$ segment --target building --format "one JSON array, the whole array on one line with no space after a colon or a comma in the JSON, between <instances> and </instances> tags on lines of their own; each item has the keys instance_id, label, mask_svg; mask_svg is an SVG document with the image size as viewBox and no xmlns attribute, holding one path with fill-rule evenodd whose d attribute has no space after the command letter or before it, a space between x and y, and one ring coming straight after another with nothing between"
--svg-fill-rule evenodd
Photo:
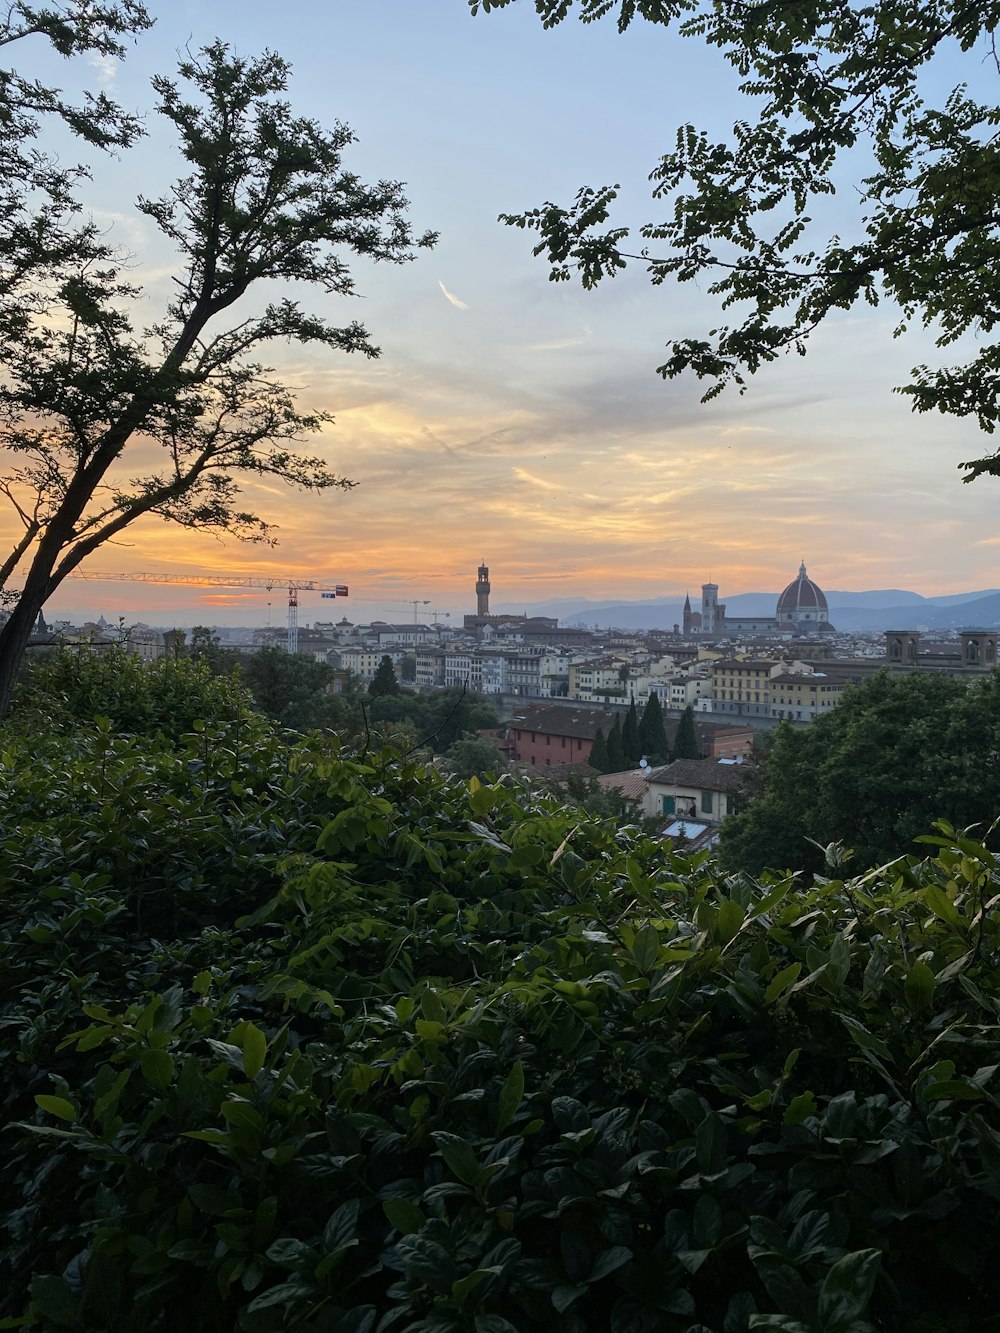
<instances>
[{"instance_id":1,"label":"building","mask_svg":"<svg viewBox=\"0 0 1000 1333\"><path fill-rule=\"evenodd\" d=\"M654 770L636 769L598 776L597 783L602 789L617 792L640 807L645 816L670 821L661 831L663 836L682 839L690 845L695 840L699 846L710 846L717 840L719 824L734 808L755 769L753 765L736 760L678 760Z\"/></svg>"},{"instance_id":2,"label":"building","mask_svg":"<svg viewBox=\"0 0 1000 1333\"><path fill-rule=\"evenodd\" d=\"M511 754L514 759L530 766L547 767L570 763L585 763L588 759L596 732L600 728L606 736L614 723L615 713L610 710L590 708L575 709L554 705L529 707L515 712L508 726L508 739L511 743Z\"/></svg>"},{"instance_id":3,"label":"building","mask_svg":"<svg viewBox=\"0 0 1000 1333\"><path fill-rule=\"evenodd\" d=\"M806 721L830 711L840 702L844 691L850 683L846 678L820 673L809 675L785 673L780 673L771 677L769 684L771 716L786 720Z\"/></svg>"},{"instance_id":4,"label":"building","mask_svg":"<svg viewBox=\"0 0 1000 1333\"><path fill-rule=\"evenodd\" d=\"M647 781L647 793L643 803L644 813L653 816L665 816L717 824L733 810L734 801L745 786L754 766L731 760L692 760L682 759L650 772Z\"/></svg>"},{"instance_id":5,"label":"building","mask_svg":"<svg viewBox=\"0 0 1000 1333\"><path fill-rule=\"evenodd\" d=\"M797 575L778 597L774 617L731 617L727 615L725 604L718 601L718 586L710 582L702 585L701 611L697 614L691 610L690 599L686 596L683 617L685 637L712 639L744 639L762 637L796 637L824 635L835 631L830 621L826 596L816 583L809 578L804 560Z\"/></svg>"},{"instance_id":6,"label":"building","mask_svg":"<svg viewBox=\"0 0 1000 1333\"><path fill-rule=\"evenodd\" d=\"M943 671L949 674L981 674L993 671L998 665L998 631L975 628L959 631L957 640L950 640L943 643L923 643L920 630L890 630L885 633L885 661L891 670Z\"/></svg>"}]
</instances>

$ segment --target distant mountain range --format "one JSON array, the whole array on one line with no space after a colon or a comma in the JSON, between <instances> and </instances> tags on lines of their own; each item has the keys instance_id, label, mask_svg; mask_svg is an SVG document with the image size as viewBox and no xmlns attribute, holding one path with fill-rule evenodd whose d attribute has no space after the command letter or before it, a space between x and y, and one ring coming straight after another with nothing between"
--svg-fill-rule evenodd
<instances>
[{"instance_id":1,"label":"distant mountain range","mask_svg":"<svg viewBox=\"0 0 1000 1333\"><path fill-rule=\"evenodd\" d=\"M969 627L992 628L1000 625L1000 588L927 598L908 590L890 589L884 590L826 592L831 621L838 631L877 632L887 629L947 630ZM556 616L566 626L635 629L669 629L682 622L683 600L668 598L633 602L589 601L583 598L565 598L518 608L496 608L502 611L525 611L530 615ZM779 592L739 594L723 598L729 616L745 618L773 616ZM693 609L700 609L700 596L691 598Z\"/></svg>"}]
</instances>

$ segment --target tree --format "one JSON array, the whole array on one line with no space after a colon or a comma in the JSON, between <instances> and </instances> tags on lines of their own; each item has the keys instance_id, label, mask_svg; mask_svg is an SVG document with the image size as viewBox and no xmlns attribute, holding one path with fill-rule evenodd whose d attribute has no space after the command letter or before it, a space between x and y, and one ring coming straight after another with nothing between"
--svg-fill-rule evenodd
<instances>
[{"instance_id":1,"label":"tree","mask_svg":"<svg viewBox=\"0 0 1000 1333\"><path fill-rule=\"evenodd\" d=\"M231 649L223 648L219 636L208 626L194 626L191 632L191 642L187 649L187 655L207 664L211 671L217 675L233 673L237 668L239 661L238 654Z\"/></svg>"},{"instance_id":2,"label":"tree","mask_svg":"<svg viewBox=\"0 0 1000 1333\"><path fill-rule=\"evenodd\" d=\"M599 727L596 731L588 758L588 764L599 773L610 772L608 749L606 740L603 733L603 729Z\"/></svg>"},{"instance_id":3,"label":"tree","mask_svg":"<svg viewBox=\"0 0 1000 1333\"><path fill-rule=\"evenodd\" d=\"M366 185L342 163L354 135L342 124L329 130L294 114L285 100L289 68L276 54L242 60L219 42L180 64L181 82L154 78L159 112L170 122L191 172L160 199L140 199L136 207L156 224L181 256L174 297L153 327L137 332L129 315L141 293L123 278L117 254L93 224L74 228L39 212L37 224L52 233L23 281L17 271L0 298L1 443L16 463L0 487L21 518L24 534L0 569L5 579L26 551L32 553L24 585L0 634L0 716L38 611L62 580L96 549L150 513L186 527L220 530L250 541L274 540L269 525L242 505L239 475L272 477L309 490L350 486L319 457L297 452L299 442L331 419L325 413L300 413L293 394L259 358L267 343L290 340L373 357L379 352L357 321L341 327L306 312L290 298L260 300L270 282L302 283L339 297L355 294L347 256L399 263L413 257L415 247L433 244L433 234L415 237L404 217L407 200L395 181ZM161 455L163 464L139 476L128 458L130 446ZM0 254L13 225L0 212ZM252 292L256 298L240 318L230 313Z\"/></svg>"},{"instance_id":4,"label":"tree","mask_svg":"<svg viewBox=\"0 0 1000 1333\"><path fill-rule=\"evenodd\" d=\"M616 716L613 726L607 738L607 762L608 766L606 772L622 772L627 766L627 759L624 748L620 719Z\"/></svg>"},{"instance_id":5,"label":"tree","mask_svg":"<svg viewBox=\"0 0 1000 1333\"><path fill-rule=\"evenodd\" d=\"M742 811L723 823L720 847L726 865L756 873L765 866L801 866L815 871L824 868L825 848L838 842L855 853L852 865L862 870L914 850L913 839L927 833L936 819L945 819L959 827L979 823L981 836L989 830L1000 806L1000 761L995 742L1000 730L1000 675L973 682L918 672L894 678L882 673L861 687L847 691L837 709L800 730L781 724L763 753L759 792Z\"/></svg>"},{"instance_id":6,"label":"tree","mask_svg":"<svg viewBox=\"0 0 1000 1333\"><path fill-rule=\"evenodd\" d=\"M327 705L335 698L327 693L327 688L333 677L332 668L305 655L290 654L275 646L268 646L249 656L243 668L243 677L261 710L283 726L300 732L333 724Z\"/></svg>"},{"instance_id":7,"label":"tree","mask_svg":"<svg viewBox=\"0 0 1000 1333\"><path fill-rule=\"evenodd\" d=\"M445 770L457 777L464 779L475 777L480 778L486 775L497 775L507 769L507 760L496 741L488 737L468 735L452 743L442 756L442 764Z\"/></svg>"},{"instance_id":8,"label":"tree","mask_svg":"<svg viewBox=\"0 0 1000 1333\"><path fill-rule=\"evenodd\" d=\"M620 0L618 27L623 32L637 15L718 47L744 80L740 89L754 100L728 141L717 142L688 123L652 171L653 195L665 212L639 230L639 244L629 243L629 228L610 219L618 186L583 187L570 205L551 204L500 219L539 234L534 253L545 256L557 281L576 275L588 289L637 261L655 284L706 280L725 309L740 311L737 323L674 341L658 373L668 379L688 371L709 382L708 399L732 382L743 392L747 377L784 352L805 353L811 333L833 312L887 300L898 307L895 334L913 322L933 327L941 350L972 332L976 340L963 365L917 366L902 391L916 410L973 416L986 433L995 430L1000 412L1000 286L993 279L1000 250L995 99L977 97L955 82L949 61L964 59L969 82L981 82L980 68L997 63L994 35L1000 16L996 0L971 5L962 0L873 0L851 5L834 0L800 0L793 4L718 3L712 0ZM850 169L854 155L856 217L850 236L826 235L813 216ZM587 23L617 8L613 0L534 0L547 28L575 13ZM964 462L966 482L985 472L1000 476L1000 452ZM512 0L483 0L483 10L504 8Z\"/></svg>"},{"instance_id":9,"label":"tree","mask_svg":"<svg viewBox=\"0 0 1000 1333\"><path fill-rule=\"evenodd\" d=\"M629 765L637 765L643 753L639 730L638 718L634 697L630 699L629 708L622 729L622 742L626 760Z\"/></svg>"},{"instance_id":10,"label":"tree","mask_svg":"<svg viewBox=\"0 0 1000 1333\"><path fill-rule=\"evenodd\" d=\"M658 695L654 692L650 692L642 714L640 725L640 737L642 754L653 764L667 762L669 748L664 724L662 708Z\"/></svg>"},{"instance_id":11,"label":"tree","mask_svg":"<svg viewBox=\"0 0 1000 1333\"><path fill-rule=\"evenodd\" d=\"M673 755L673 759L697 759L700 752L694 725L693 708L688 704L681 716L675 737Z\"/></svg>"},{"instance_id":12,"label":"tree","mask_svg":"<svg viewBox=\"0 0 1000 1333\"><path fill-rule=\"evenodd\" d=\"M386 695L395 695L400 693L400 687L396 677L391 657L387 654L382 656L374 677L368 686L368 693L371 698L375 698Z\"/></svg>"}]
</instances>

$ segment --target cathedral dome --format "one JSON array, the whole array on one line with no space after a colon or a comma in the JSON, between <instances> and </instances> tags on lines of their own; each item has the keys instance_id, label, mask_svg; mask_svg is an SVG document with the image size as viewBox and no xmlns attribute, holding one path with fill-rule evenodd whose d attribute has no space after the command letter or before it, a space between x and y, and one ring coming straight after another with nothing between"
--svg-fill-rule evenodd
<instances>
[{"instance_id":1,"label":"cathedral dome","mask_svg":"<svg viewBox=\"0 0 1000 1333\"><path fill-rule=\"evenodd\" d=\"M827 619L829 611L823 589L813 582L805 572L805 560L799 567L799 577L792 581L777 600L777 620L781 623L821 623Z\"/></svg>"}]
</instances>

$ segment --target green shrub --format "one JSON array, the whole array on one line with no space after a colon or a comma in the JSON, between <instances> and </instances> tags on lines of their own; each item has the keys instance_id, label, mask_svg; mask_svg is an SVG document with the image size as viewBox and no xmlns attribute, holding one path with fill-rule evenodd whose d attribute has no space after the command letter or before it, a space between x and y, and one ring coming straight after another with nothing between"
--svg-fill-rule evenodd
<instances>
[{"instance_id":1,"label":"green shrub","mask_svg":"<svg viewBox=\"0 0 1000 1333\"><path fill-rule=\"evenodd\" d=\"M1000 1122L995 1090L998 1011L997 863L991 851L942 825L931 860L906 859L853 881L726 875L705 855L686 859L506 778L494 786L455 783L387 751L359 759L316 745L283 750L274 740L224 760L202 759L203 804L191 791L160 864L166 899L175 867L179 916L140 928L128 871L90 863L81 819L57 825L77 789L44 799L0 772L34 820L52 819L64 861L36 876L25 857L17 890L0 898L4 976L17 981L2 997L7 1110L0 1310L12 1326L86 1330L397 1330L741 1333L742 1329L976 1331L994 1327ZM239 856L230 800L270 754L255 819L279 829ZM173 749L120 740L115 764L194 763L197 736ZM117 837L132 842L148 801L118 804ZM186 887L193 862L213 866L200 888ZM78 784L102 759L77 751ZM20 813L7 825L5 855L16 842Z\"/></svg>"}]
</instances>

